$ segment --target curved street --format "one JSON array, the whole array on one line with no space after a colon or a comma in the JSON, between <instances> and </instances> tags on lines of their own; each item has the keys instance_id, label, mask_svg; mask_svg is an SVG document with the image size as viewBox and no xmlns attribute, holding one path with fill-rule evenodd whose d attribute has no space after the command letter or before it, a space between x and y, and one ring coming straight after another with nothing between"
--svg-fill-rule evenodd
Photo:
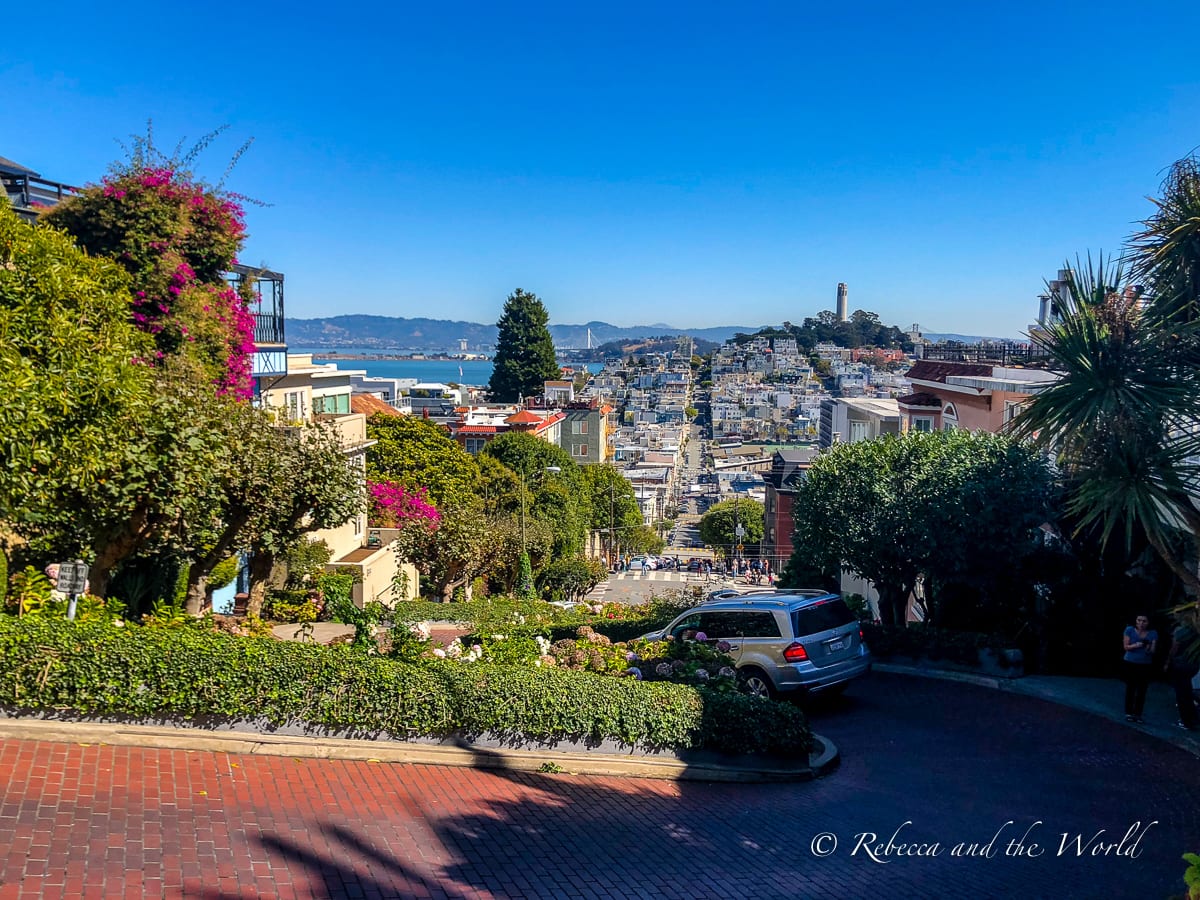
<instances>
[{"instance_id":1,"label":"curved street","mask_svg":"<svg viewBox=\"0 0 1200 900\"><path fill-rule=\"evenodd\" d=\"M895 675L877 675L812 711L814 727L842 747L841 769L815 782L779 785L677 783L96 746L9 741L0 742L0 897L435 897L912 898L1162 898L1183 892L1181 853L1200 850L1200 769L1194 756L1129 727L1030 698L968 685Z\"/></svg>"}]
</instances>

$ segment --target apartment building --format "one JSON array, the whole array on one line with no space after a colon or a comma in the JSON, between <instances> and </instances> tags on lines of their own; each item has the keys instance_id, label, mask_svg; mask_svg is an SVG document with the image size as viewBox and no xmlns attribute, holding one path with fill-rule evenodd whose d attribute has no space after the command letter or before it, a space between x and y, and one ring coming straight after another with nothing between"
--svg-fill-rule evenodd
<instances>
[{"instance_id":1,"label":"apartment building","mask_svg":"<svg viewBox=\"0 0 1200 900\"><path fill-rule=\"evenodd\" d=\"M353 388L350 373L338 370L336 364L315 364L310 354L294 354L287 357L287 374L275 379L260 394L262 406L275 411L281 425L296 428L298 432L317 423L325 423L335 428L348 466L365 474L365 452L374 443L367 438L365 414L352 411ZM371 600L391 604L400 600L415 599L419 594L419 572L410 564L400 565L391 539L384 541L379 531L368 533L365 511L338 527L310 533L309 539L325 541L332 552L331 570L355 574L353 601L360 607ZM402 570L407 577L405 591L399 596L395 590L396 575Z\"/></svg>"}]
</instances>

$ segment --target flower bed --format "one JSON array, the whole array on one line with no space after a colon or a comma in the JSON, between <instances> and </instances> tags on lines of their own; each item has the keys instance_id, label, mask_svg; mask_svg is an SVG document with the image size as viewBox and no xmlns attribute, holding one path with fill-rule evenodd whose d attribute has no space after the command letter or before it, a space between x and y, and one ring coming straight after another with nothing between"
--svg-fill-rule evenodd
<instances>
[{"instance_id":1,"label":"flower bed","mask_svg":"<svg viewBox=\"0 0 1200 900\"><path fill-rule=\"evenodd\" d=\"M143 719L216 717L327 729L342 735L389 735L395 737L489 736L522 741L582 740L593 743L612 741L641 748L702 749L739 753L803 753L811 748L811 735L802 712L788 705L681 684L644 684L633 678L609 678L555 668L432 660L414 663L356 651L219 634L202 627L154 628L0 618L0 705L18 709L71 711L80 714L125 715Z\"/></svg>"}]
</instances>

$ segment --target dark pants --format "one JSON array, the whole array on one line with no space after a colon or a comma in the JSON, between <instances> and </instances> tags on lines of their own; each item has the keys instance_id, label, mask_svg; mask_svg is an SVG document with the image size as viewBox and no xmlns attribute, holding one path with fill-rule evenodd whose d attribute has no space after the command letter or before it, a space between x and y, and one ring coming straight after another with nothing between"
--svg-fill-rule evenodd
<instances>
[{"instance_id":1,"label":"dark pants","mask_svg":"<svg viewBox=\"0 0 1200 900\"><path fill-rule=\"evenodd\" d=\"M1125 714L1141 717L1151 676L1151 665L1134 663L1122 660L1123 677L1126 685L1125 700Z\"/></svg>"},{"instance_id":2,"label":"dark pants","mask_svg":"<svg viewBox=\"0 0 1200 900\"><path fill-rule=\"evenodd\" d=\"M1169 677L1175 692L1177 706L1181 722L1190 729L1196 729L1200 724L1200 718L1198 714L1191 684L1192 679L1196 673L1195 669L1188 667L1178 667L1172 666L1169 670Z\"/></svg>"}]
</instances>

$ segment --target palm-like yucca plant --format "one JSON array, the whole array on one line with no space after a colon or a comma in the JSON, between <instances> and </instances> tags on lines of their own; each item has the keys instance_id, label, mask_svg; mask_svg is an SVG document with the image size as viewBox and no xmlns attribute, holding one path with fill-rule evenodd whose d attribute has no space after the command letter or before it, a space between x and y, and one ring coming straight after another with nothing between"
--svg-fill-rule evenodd
<instances>
[{"instance_id":1,"label":"palm-like yucca plant","mask_svg":"<svg viewBox=\"0 0 1200 900\"><path fill-rule=\"evenodd\" d=\"M1142 223L1143 229L1130 242L1130 256L1134 277L1146 284L1153 297L1148 311L1155 321L1164 325L1195 322L1200 316L1200 161L1192 154L1172 165L1162 186L1163 198L1150 200L1156 207L1155 213Z\"/></svg>"},{"instance_id":2,"label":"palm-like yucca plant","mask_svg":"<svg viewBox=\"0 0 1200 900\"><path fill-rule=\"evenodd\" d=\"M1069 483L1068 510L1082 528L1098 526L1105 541L1118 529L1128 537L1140 528L1169 567L1192 591L1200 592L1195 566L1177 550L1179 532L1191 535L1194 553L1200 555L1200 514L1193 502L1200 479L1199 400L1196 372L1180 352L1191 339L1181 336L1190 326L1167 328L1142 286L1133 284L1123 266L1089 261L1078 265L1059 310L1060 318L1035 336L1050 356L1051 367L1061 372L1061 379L1038 395L1013 422L1013 431L1054 454Z\"/></svg>"}]
</instances>

